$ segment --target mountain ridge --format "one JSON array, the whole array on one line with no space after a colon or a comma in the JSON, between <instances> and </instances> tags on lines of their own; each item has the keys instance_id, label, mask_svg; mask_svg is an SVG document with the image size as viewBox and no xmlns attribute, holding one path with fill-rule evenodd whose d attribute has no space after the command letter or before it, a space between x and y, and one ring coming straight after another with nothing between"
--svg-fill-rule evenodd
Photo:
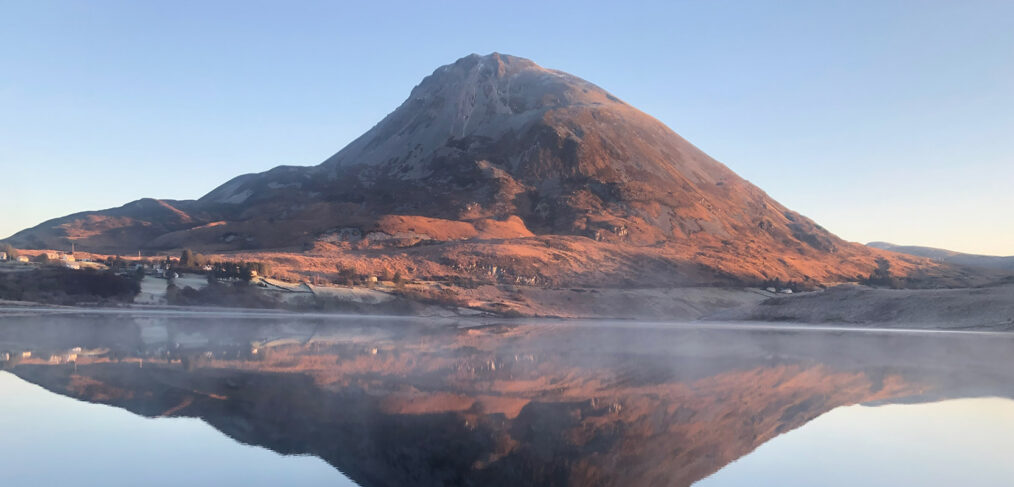
<instances>
[{"instance_id":1,"label":"mountain ridge","mask_svg":"<svg viewBox=\"0 0 1014 487\"><path fill-rule=\"evenodd\" d=\"M979 268L1014 271L1014 256L998 256L966 253L926 246L904 245L899 245L887 242L876 241L865 244L870 247L926 258L945 263Z\"/></svg>"}]
</instances>

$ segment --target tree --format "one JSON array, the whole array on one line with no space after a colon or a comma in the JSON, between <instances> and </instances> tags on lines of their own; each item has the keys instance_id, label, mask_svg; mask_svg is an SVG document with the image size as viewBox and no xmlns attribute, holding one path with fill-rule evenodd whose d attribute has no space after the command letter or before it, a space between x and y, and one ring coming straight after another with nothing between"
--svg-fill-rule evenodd
<instances>
[{"instance_id":1,"label":"tree","mask_svg":"<svg viewBox=\"0 0 1014 487\"><path fill-rule=\"evenodd\" d=\"M254 266L245 262L240 265L239 276L243 281L250 281L253 277L255 271Z\"/></svg>"},{"instance_id":2,"label":"tree","mask_svg":"<svg viewBox=\"0 0 1014 487\"><path fill-rule=\"evenodd\" d=\"M355 284L358 278L358 276L354 268L345 266L341 264L336 264L336 270L338 274L337 282L340 284L349 285Z\"/></svg>"},{"instance_id":3,"label":"tree","mask_svg":"<svg viewBox=\"0 0 1014 487\"><path fill-rule=\"evenodd\" d=\"M179 264L181 268L185 268L194 266L194 252L190 249L184 249L181 254Z\"/></svg>"},{"instance_id":4,"label":"tree","mask_svg":"<svg viewBox=\"0 0 1014 487\"><path fill-rule=\"evenodd\" d=\"M12 245L5 243L0 246L0 252L6 253L9 260L15 260L19 255L16 249Z\"/></svg>"},{"instance_id":5,"label":"tree","mask_svg":"<svg viewBox=\"0 0 1014 487\"><path fill-rule=\"evenodd\" d=\"M44 264L49 263L50 259L48 254L46 253L40 253L35 259L36 262Z\"/></svg>"},{"instance_id":6,"label":"tree","mask_svg":"<svg viewBox=\"0 0 1014 487\"><path fill-rule=\"evenodd\" d=\"M258 276L265 277L269 274L271 269L269 264L260 262L252 262L248 264L252 270L256 272Z\"/></svg>"},{"instance_id":7,"label":"tree","mask_svg":"<svg viewBox=\"0 0 1014 487\"><path fill-rule=\"evenodd\" d=\"M878 257L874 260L877 266L866 280L865 283L869 285L878 286L897 287L895 279L891 275L891 266L890 261L882 257Z\"/></svg>"}]
</instances>

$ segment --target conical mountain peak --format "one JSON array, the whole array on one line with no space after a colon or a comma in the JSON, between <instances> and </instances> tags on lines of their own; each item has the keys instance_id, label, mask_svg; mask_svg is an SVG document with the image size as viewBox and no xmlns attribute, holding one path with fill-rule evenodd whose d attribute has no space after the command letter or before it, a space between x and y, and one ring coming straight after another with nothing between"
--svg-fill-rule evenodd
<instances>
[{"instance_id":1,"label":"conical mountain peak","mask_svg":"<svg viewBox=\"0 0 1014 487\"><path fill-rule=\"evenodd\" d=\"M525 58L493 53L465 56L425 77L397 109L336 154L315 167L284 167L234 178L197 201L171 204L190 218L167 226L161 213L119 218L124 209L74 215L20 233L11 241L37 247L62 248L74 239L79 248L124 249L172 249L186 246L202 250L313 248L322 242L354 242L354 251L399 247L391 242L443 242L411 251L414 269L445 276L478 269L479 261L510 272L516 282L628 285L635 278L639 284L666 285L736 279L751 283L773 278L833 282L870 274L878 251L843 241L798 213L792 212L654 119L582 78L541 66ZM902 272L907 264L895 261L895 268Z\"/></svg>"},{"instance_id":2,"label":"conical mountain peak","mask_svg":"<svg viewBox=\"0 0 1014 487\"><path fill-rule=\"evenodd\" d=\"M444 145L448 139L460 139L468 137L500 138L509 133L518 134L540 120L550 111L576 106L629 108L618 99L597 86L570 74L544 68L527 59L498 53L483 56L472 54L435 70L415 87L405 102L369 131L325 162L323 166L336 167L351 164L375 165L392 160L405 147L417 148L416 152L430 152Z\"/></svg>"}]
</instances>

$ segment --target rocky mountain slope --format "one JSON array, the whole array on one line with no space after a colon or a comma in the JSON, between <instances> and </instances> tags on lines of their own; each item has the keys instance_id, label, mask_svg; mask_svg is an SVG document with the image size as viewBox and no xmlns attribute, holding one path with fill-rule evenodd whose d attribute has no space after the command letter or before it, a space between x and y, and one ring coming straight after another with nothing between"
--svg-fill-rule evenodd
<instances>
[{"instance_id":1,"label":"rocky mountain slope","mask_svg":"<svg viewBox=\"0 0 1014 487\"><path fill-rule=\"evenodd\" d=\"M785 207L651 117L587 81L518 57L496 54L467 56L426 76L400 107L343 149L316 167L281 166L263 173L238 176L196 201L141 200L116 209L81 213L43 223L7 239L12 245L30 248L69 248L109 253L166 252L188 246L205 252L258 252L351 260L370 271L376 266L392 267L416 277L465 276L499 282L551 285L672 285L793 280L810 284L849 281L870 274L879 255L890 260L896 273L907 275L939 272L928 260L898 255L843 241L809 219Z\"/></svg>"}]
</instances>

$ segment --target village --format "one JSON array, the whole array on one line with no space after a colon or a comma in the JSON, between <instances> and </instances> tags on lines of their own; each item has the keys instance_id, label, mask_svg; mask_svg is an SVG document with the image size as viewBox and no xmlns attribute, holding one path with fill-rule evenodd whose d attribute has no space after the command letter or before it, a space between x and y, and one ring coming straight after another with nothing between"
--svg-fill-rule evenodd
<instances>
[{"instance_id":1,"label":"village","mask_svg":"<svg viewBox=\"0 0 1014 487\"><path fill-rule=\"evenodd\" d=\"M228 255L204 256L185 249L174 255L112 256L76 251L72 248L62 252L8 249L0 267L0 301L9 306L53 305L191 309L212 308L241 308L312 312L459 317L487 316L577 318L620 315L634 313L640 316L697 319L716 309L753 304L776 295L793 293L792 283L773 281L754 288L731 289L709 288L582 288L552 289L507 274L500 265L476 270L487 279L437 280L417 277L407 278L394 269L374 274L357 269L349 262L333 264L331 273L316 266L298 274L287 268L273 269L275 262L227 261ZM49 278L47 285L58 288L76 276L113 276L135 289L121 288L118 294L98 298L88 293L72 296L37 293L28 296L18 291L27 287L44 288L34 282L41 273L60 273ZM21 274L20 280L11 284L11 276ZM89 291L99 286L92 283L84 287ZM256 256L240 254L235 257L251 258Z\"/></svg>"},{"instance_id":2,"label":"village","mask_svg":"<svg viewBox=\"0 0 1014 487\"><path fill-rule=\"evenodd\" d=\"M14 249L7 246L0 253L0 279L6 274L25 274L44 271L76 271L115 276L136 281L139 289L125 304L147 307L180 305L189 306L217 306L263 308L281 308L297 310L320 308L324 302L330 307L377 307L396 300L397 291L404 290L405 280L399 275L361 275L349 270L339 275L340 282L318 279L285 280L272 276L270 265L260 262L232 261L215 261L186 249L178 255L134 256L111 256L75 251L73 247L68 251L47 251ZM0 293L0 300L13 301Z\"/></svg>"}]
</instances>

